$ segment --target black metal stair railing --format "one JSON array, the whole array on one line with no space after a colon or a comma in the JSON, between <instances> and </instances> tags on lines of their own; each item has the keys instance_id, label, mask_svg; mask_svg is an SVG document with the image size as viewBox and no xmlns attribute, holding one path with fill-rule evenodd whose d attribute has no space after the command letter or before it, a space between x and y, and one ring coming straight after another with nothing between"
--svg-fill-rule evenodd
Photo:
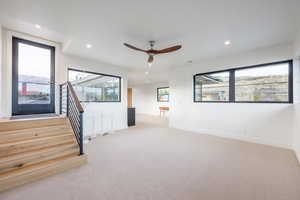
<instances>
[{"instance_id":1,"label":"black metal stair railing","mask_svg":"<svg viewBox=\"0 0 300 200\"><path fill-rule=\"evenodd\" d=\"M76 137L78 143L80 148L80 155L84 155L83 146L83 113L84 111L80 102L71 83L69 81L59 86L60 96L60 114L66 114L69 119L71 125Z\"/></svg>"}]
</instances>

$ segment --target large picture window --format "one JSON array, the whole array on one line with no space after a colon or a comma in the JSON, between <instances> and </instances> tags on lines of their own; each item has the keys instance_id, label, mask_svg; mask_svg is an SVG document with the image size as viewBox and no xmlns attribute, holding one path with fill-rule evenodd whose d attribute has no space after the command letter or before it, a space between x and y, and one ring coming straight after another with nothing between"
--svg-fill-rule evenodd
<instances>
[{"instance_id":1,"label":"large picture window","mask_svg":"<svg viewBox=\"0 0 300 200\"><path fill-rule=\"evenodd\" d=\"M271 101L272 102L289 102L289 63L283 63L285 64L271 65L263 67L246 69L236 70L235 73L235 100L238 101L267 102Z\"/></svg>"},{"instance_id":2,"label":"large picture window","mask_svg":"<svg viewBox=\"0 0 300 200\"><path fill-rule=\"evenodd\" d=\"M218 73L213 73L200 75L195 77L195 100L198 101L229 101L229 72L222 72Z\"/></svg>"},{"instance_id":3,"label":"large picture window","mask_svg":"<svg viewBox=\"0 0 300 200\"><path fill-rule=\"evenodd\" d=\"M213 72L194 75L194 102L224 102L269 103L293 103L293 68L292 61L282 61L284 62L279 62L246 67L231 69L219 72Z\"/></svg>"},{"instance_id":4,"label":"large picture window","mask_svg":"<svg viewBox=\"0 0 300 200\"><path fill-rule=\"evenodd\" d=\"M121 77L103 74L78 70L74 69L68 69L69 80L74 88L75 91L79 98L80 102L121 102Z\"/></svg>"},{"instance_id":5,"label":"large picture window","mask_svg":"<svg viewBox=\"0 0 300 200\"><path fill-rule=\"evenodd\" d=\"M160 102L169 102L169 87L165 87L161 88L157 88L157 101Z\"/></svg>"}]
</instances>

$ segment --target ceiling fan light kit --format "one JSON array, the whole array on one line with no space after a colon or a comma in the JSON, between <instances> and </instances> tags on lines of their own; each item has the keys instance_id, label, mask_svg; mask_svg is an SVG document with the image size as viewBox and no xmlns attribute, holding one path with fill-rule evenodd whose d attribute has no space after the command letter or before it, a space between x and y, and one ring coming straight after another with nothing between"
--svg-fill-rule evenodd
<instances>
[{"instance_id":1,"label":"ceiling fan light kit","mask_svg":"<svg viewBox=\"0 0 300 200\"><path fill-rule=\"evenodd\" d=\"M148 54L148 66L151 67L154 61L154 56L159 54L170 53L178 50L181 49L182 46L180 45L178 45L171 47L160 50L155 50L153 49L155 42L156 41L149 41L150 47L150 49L146 50L141 49L129 44L125 43L123 44L127 47L134 50L143 52L147 54Z\"/></svg>"}]
</instances>

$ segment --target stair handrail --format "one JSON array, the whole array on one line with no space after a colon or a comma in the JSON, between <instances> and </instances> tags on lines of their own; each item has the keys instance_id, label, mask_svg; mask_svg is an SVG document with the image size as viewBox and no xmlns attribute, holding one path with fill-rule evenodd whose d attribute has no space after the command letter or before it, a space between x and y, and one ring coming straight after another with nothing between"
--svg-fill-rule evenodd
<instances>
[{"instance_id":1,"label":"stair handrail","mask_svg":"<svg viewBox=\"0 0 300 200\"><path fill-rule=\"evenodd\" d=\"M80 113L83 113L84 111L84 110L77 95L76 94L74 89L70 81L68 81L66 82L71 93L71 94L74 98L76 105L77 108Z\"/></svg>"},{"instance_id":2,"label":"stair handrail","mask_svg":"<svg viewBox=\"0 0 300 200\"><path fill-rule=\"evenodd\" d=\"M61 114L65 113L67 116L69 120L76 138L80 149L80 155L84 155L83 146L83 116L84 110L78 97L71 83L71 82L68 81L59 85L60 95L60 114ZM64 99L66 104L66 107L64 111L63 109L63 105ZM66 92L65 99L64 98L64 86L66 90Z\"/></svg>"}]
</instances>

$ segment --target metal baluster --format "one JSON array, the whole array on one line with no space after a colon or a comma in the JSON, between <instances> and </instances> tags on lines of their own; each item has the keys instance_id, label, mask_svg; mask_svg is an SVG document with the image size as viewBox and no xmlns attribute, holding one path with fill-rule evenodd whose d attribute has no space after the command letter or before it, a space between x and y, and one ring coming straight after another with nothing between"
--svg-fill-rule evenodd
<instances>
[{"instance_id":1,"label":"metal baluster","mask_svg":"<svg viewBox=\"0 0 300 200\"><path fill-rule=\"evenodd\" d=\"M66 88L67 98L67 105L66 108L67 106L66 110L67 108L66 115L69 116L69 87L67 84Z\"/></svg>"},{"instance_id":2,"label":"metal baluster","mask_svg":"<svg viewBox=\"0 0 300 200\"><path fill-rule=\"evenodd\" d=\"M80 155L84 155L83 144L83 112L84 112L82 107L77 96L76 95L74 90L70 82L65 83L67 84L63 84L59 85L60 99L60 113L61 115L64 111L66 114L70 122L76 138L79 145L80 151ZM65 111L62 110L65 109ZM64 90L65 87L65 92Z\"/></svg>"},{"instance_id":3,"label":"metal baluster","mask_svg":"<svg viewBox=\"0 0 300 200\"><path fill-rule=\"evenodd\" d=\"M59 85L60 97L60 114L62 114L62 85Z\"/></svg>"},{"instance_id":4,"label":"metal baluster","mask_svg":"<svg viewBox=\"0 0 300 200\"><path fill-rule=\"evenodd\" d=\"M80 112L80 155L81 155L85 154L83 152L83 114L84 113Z\"/></svg>"}]
</instances>

